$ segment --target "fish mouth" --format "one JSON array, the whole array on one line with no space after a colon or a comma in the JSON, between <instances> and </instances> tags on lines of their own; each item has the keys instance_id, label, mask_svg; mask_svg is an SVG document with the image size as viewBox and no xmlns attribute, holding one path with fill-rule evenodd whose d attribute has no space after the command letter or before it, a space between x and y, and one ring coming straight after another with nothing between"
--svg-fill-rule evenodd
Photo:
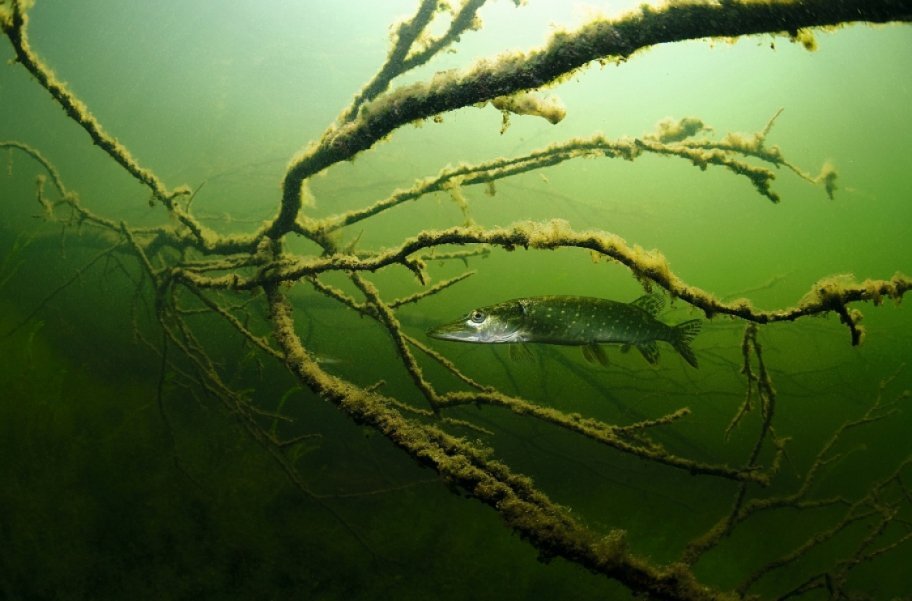
<instances>
[{"instance_id":1,"label":"fish mouth","mask_svg":"<svg viewBox=\"0 0 912 601\"><path fill-rule=\"evenodd\" d=\"M426 335L432 338L443 340L458 341L466 342L472 340L475 334L474 332L467 331L462 322L454 322L456 323L445 324L428 330Z\"/></svg>"},{"instance_id":2,"label":"fish mouth","mask_svg":"<svg viewBox=\"0 0 912 601\"><path fill-rule=\"evenodd\" d=\"M460 320L456 322L442 325L431 329L426 332L429 337L442 340L470 343L503 343L524 342L529 340L522 331L513 329L500 331L480 330L475 329Z\"/></svg>"}]
</instances>

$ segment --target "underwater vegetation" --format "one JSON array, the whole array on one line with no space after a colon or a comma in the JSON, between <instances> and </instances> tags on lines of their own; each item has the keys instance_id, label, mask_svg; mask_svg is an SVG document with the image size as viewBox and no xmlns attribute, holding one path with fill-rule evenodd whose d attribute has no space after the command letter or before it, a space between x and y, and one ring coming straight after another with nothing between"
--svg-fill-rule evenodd
<instances>
[{"instance_id":1,"label":"underwater vegetation","mask_svg":"<svg viewBox=\"0 0 912 601\"><path fill-rule=\"evenodd\" d=\"M765 112L755 133L720 132L697 116L652 116L653 129L635 137L565 130L575 105L557 97L590 70L632 69L655 46L749 38L815 49L819 32L912 21L912 2L895 0L668 1L609 16L589 13L577 28L552 28L544 44L453 64L450 56L482 29L486 0L420 0L390 29L388 54L335 119L288 159L268 200L232 179L234 189L218 188L219 173L178 182L179 159L163 172L92 111L89 87L58 75L28 34L40 25L42 2L3 0L0 17L11 65L64 112L54 117L79 130L84 149L43 148L26 138L0 140L7 159L3 208L29 204L33 215L4 227L0 271L5 400L3 506L0 592L8 598L115 598L146 580L147 596L274 596L490 598L546 592L559 598L624 597L677 600L912 598L912 583L902 571L912 553L912 453L908 432L908 376L902 362L909 334L900 302L912 286L905 249L887 252L891 277L854 278L845 266L814 274L792 303L770 295L786 276L769 278L745 239L732 241L739 283L719 294L700 284L699 241L685 240L688 229L644 208L644 242L619 235L595 209L572 221L547 174L581 163L652 169L657 159L693 170L676 173L690 202L708 201L699 186L743 186L772 213L808 191L835 202L842 190L836 164L807 170L771 140L784 110ZM495 113L497 123L486 133L498 144L531 120L547 128L545 144L527 130L516 152L448 154L455 136L429 151L396 147L397 137L435 134L466 111ZM81 575L70 594L27 578L50 549L75 559L70 570ZM396 541L414 537L426 557L460 557L432 583L407 570ZM95 176L80 179L80 154L103 152L117 200ZM547 343L510 362L497 349L434 340ZM510 566L499 550L534 567L486 592L484 582ZM783 264L804 270L802 251L781 240ZM73 493L87 482L107 501L87 505ZM79 365L103 366L99 382L71 372ZM564 310L586 322L553 322L551 316ZM82 416L77 398L105 411ZM162 163L184 150L160 146ZM434 530L447 521L462 537ZM215 146L200 153L245 153ZM658 361L658 340L673 347ZM723 227L700 229L728 240ZM36 476L31 464L58 468ZM869 243L848 233L845 246ZM242 496L260 511L246 516ZM763 235L759 218L744 229ZM62 567L47 582L68 580ZM502 203L493 219L484 204Z\"/></svg>"}]
</instances>

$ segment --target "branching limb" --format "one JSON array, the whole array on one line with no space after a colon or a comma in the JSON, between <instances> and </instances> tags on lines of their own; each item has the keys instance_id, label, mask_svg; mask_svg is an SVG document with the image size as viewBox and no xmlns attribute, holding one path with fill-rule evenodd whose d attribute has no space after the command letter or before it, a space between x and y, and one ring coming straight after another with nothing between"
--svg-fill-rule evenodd
<instances>
[{"instance_id":1,"label":"branching limb","mask_svg":"<svg viewBox=\"0 0 912 601\"><path fill-rule=\"evenodd\" d=\"M212 246L214 235L182 208L176 199L192 194L186 185L170 190L152 170L141 165L124 145L107 132L88 108L31 49L27 35L28 17L23 0L10 0L8 9L0 11L0 28L10 41L16 54L16 59L51 95L69 117L86 131L94 143L120 165L134 178L152 191L153 198L163 203L173 217L191 232L195 243L204 248ZM64 189L55 171L49 170L54 182L65 198ZM37 155L31 154L48 168L49 164ZM25 147L19 149L29 152Z\"/></svg>"},{"instance_id":2,"label":"branching limb","mask_svg":"<svg viewBox=\"0 0 912 601\"><path fill-rule=\"evenodd\" d=\"M756 466L765 441L772 433L772 421L774 413L776 397L772 383L763 361L762 348L757 338L757 325L752 323L746 327L742 341L741 350L743 358L742 372L747 381L747 393L745 401L726 430L726 437L742 416L752 408L752 389L756 386L756 394L761 406L761 426L745 465L749 468ZM729 536L736 526L745 519L755 507L745 508L749 488L748 483L744 482L739 485L730 510L707 532L689 543L682 554L682 561L690 565L694 564L702 554L719 543L721 539ZM778 470L785 442L784 440L774 440L777 453L770 471L774 475ZM757 367L756 371L751 367L751 356L756 358Z\"/></svg>"},{"instance_id":3,"label":"branching limb","mask_svg":"<svg viewBox=\"0 0 912 601\"><path fill-rule=\"evenodd\" d=\"M267 283L290 281L330 271L374 271L392 265L408 265L412 254L444 245L481 244L513 250L519 247L536 249L579 248L593 251L623 264L640 280L660 286L674 296L701 310L710 318L716 315L727 315L760 324L797 320L804 317L842 310L850 303L863 301L878 304L886 298L900 300L912 287L912 278L898 273L889 280L866 280L860 283L846 282L836 278L827 278L816 283L802 301L795 306L779 310L767 311L755 309L747 300L724 301L701 289L687 284L672 272L665 258L656 251L648 251L628 243L618 236L596 231L575 232L564 221L556 220L546 223L521 222L505 228L455 227L443 230L426 230L397 247L366 258L349 255L339 255L285 261L282 266L264 273L263 277L245 278L232 274L228 276L208 278L180 269L175 270L174 277L188 281L202 288L252 289ZM850 314L854 344L861 341L855 335L859 313Z\"/></svg>"},{"instance_id":4,"label":"branching limb","mask_svg":"<svg viewBox=\"0 0 912 601\"><path fill-rule=\"evenodd\" d=\"M476 13L487 0L466 0L454 15L446 33L433 40L425 31L441 7L440 0L422 0L414 16L398 25L393 34L393 44L385 63L379 71L361 91L339 119L339 123L349 122L357 116L359 110L364 104L373 100L388 89L393 79L406 72L424 64L445 48L459 39L460 35L469 29L476 29L480 26L477 20Z\"/></svg>"},{"instance_id":5,"label":"branching limb","mask_svg":"<svg viewBox=\"0 0 912 601\"><path fill-rule=\"evenodd\" d=\"M731 479L750 481L765 484L769 482L769 475L752 465L746 469L738 469L725 466L708 464L677 456L641 435L645 429L670 423L683 417L689 412L685 409L653 420L642 421L628 426L615 427L575 414L568 415L556 409L540 406L520 398L508 396L466 378L453 366L452 372L475 388L476 392L454 392L439 394L425 378L422 370L407 347L407 343L417 344L402 332L401 326L389 307L379 297L379 292L365 280L356 275L352 275L353 281L366 296L371 307L369 311L352 303L352 307L377 317L393 338L400 358L418 388L431 404L435 412L442 408L470 404L480 404L504 407L519 415L528 415L584 436L626 453L632 454L643 459L686 470L694 474L708 474ZM323 291L348 304L344 293L323 284L318 284Z\"/></svg>"},{"instance_id":6,"label":"branching limb","mask_svg":"<svg viewBox=\"0 0 912 601\"><path fill-rule=\"evenodd\" d=\"M69 117L85 129L94 143L107 153L131 175L152 190L154 196L170 207L175 197L190 192L182 187L171 192L152 171L142 167L127 149L104 129L100 123L88 109L31 49L27 35L28 16L22 0L10 0L8 12L0 17L0 25L4 34L10 39L18 61L51 95L61 106Z\"/></svg>"},{"instance_id":7,"label":"branching limb","mask_svg":"<svg viewBox=\"0 0 912 601\"><path fill-rule=\"evenodd\" d=\"M693 564L707 551L717 545L739 525L759 513L774 510L802 511L822 508L845 506L843 516L834 523L814 533L790 551L758 568L743 580L736 590L745 597L752 586L763 577L804 557L813 549L828 542L854 524L880 518L868 535L860 541L856 550L849 559L839 562L832 571L813 576L779 598L784 599L824 586L825 582L844 582L847 572L864 561L869 561L896 548L910 537L905 533L891 543L886 543L870 551L887 526L895 521L897 503L911 507L910 500L902 495L902 475L912 463L912 458L904 459L885 479L874 483L866 494L854 501L839 496L814 499L811 495L813 486L823 468L844 458L846 454L835 450L848 431L880 420L895 414L897 401L908 396L905 392L892 402L885 402L883 396L890 378L883 381L876 397L864 414L857 418L845 421L820 448L797 489L791 494L747 499L744 486L740 487L731 511L707 532L690 542L682 555L682 560L689 565ZM899 488L898 501L885 505L883 499L889 487Z\"/></svg>"},{"instance_id":8,"label":"branching limb","mask_svg":"<svg viewBox=\"0 0 912 601\"><path fill-rule=\"evenodd\" d=\"M164 334L175 349L179 350L190 363L196 375L191 380L201 386L206 393L219 400L251 437L267 451L283 470L295 487L320 506L336 520L360 544L372 555L377 556L372 547L360 532L320 495L312 491L292 464L284 451L287 441L278 441L258 421L259 413L243 395L234 390L223 381L216 366L211 360L202 346L184 322L173 311L173 288L158 305L158 317Z\"/></svg>"},{"instance_id":9,"label":"branching limb","mask_svg":"<svg viewBox=\"0 0 912 601\"><path fill-rule=\"evenodd\" d=\"M122 247L123 242L119 242L97 254L79 268L74 271L73 275L55 288L50 292L40 301L35 306L22 320L3 334L3 337L9 337L18 331L32 320L51 300L68 287L79 279L93 266L99 261Z\"/></svg>"},{"instance_id":10,"label":"branching limb","mask_svg":"<svg viewBox=\"0 0 912 601\"><path fill-rule=\"evenodd\" d=\"M68 192L56 167L38 150L27 144L13 140L8 140L4 141L0 141L0 148L13 149L19 150L29 156L40 164L50 178L59 195L62 197L68 196Z\"/></svg>"},{"instance_id":11,"label":"branching limb","mask_svg":"<svg viewBox=\"0 0 912 601\"><path fill-rule=\"evenodd\" d=\"M660 8L645 7L614 19L596 18L573 32L557 32L543 48L530 52L504 55L495 60L483 61L465 72L442 74L428 82L409 85L384 94L362 108L357 118L326 133L320 142L296 156L285 175L281 208L266 231L270 237L278 238L294 229L302 205L301 186L306 179L338 162L346 160L367 149L404 124L521 91L540 88L596 60L625 59L635 52L658 44L710 37L736 37L771 31L797 31L801 29L860 21L881 22L912 19L912 14L904 3L893 0L805 0L772 0L768 2L732 1L710 3L701 1L668 3Z\"/></svg>"},{"instance_id":12,"label":"branching limb","mask_svg":"<svg viewBox=\"0 0 912 601\"><path fill-rule=\"evenodd\" d=\"M594 571L616 579L632 590L644 592L657 599L676 600L712 600L735 599L699 584L690 571L679 566L656 568L627 550L623 531L615 531L599 539L532 485L530 480L513 472L504 464L488 459L485 454L464 441L430 426L418 424L405 418L381 395L363 390L324 372L308 357L295 333L290 305L274 286L268 286L267 291L276 338L285 355L285 362L301 382L348 414L356 421L376 429L408 454L436 471L453 484L465 489L474 497L496 509L510 526L546 555L564 557Z\"/></svg>"},{"instance_id":13,"label":"branching limb","mask_svg":"<svg viewBox=\"0 0 912 601\"><path fill-rule=\"evenodd\" d=\"M833 593L835 598L850 598L847 590L847 579L850 571L862 564L873 560L900 547L912 538L912 531L908 531L892 542L874 548L875 543L882 538L887 528L895 523L900 511L899 505L883 503L880 498L888 487L895 484L905 470L912 466L912 456L903 460L887 478L874 484L869 493L850 505L841 519L830 527L814 534L803 543L788 553L764 565L745 578L737 587L738 592L743 595L760 579L778 569L788 565L803 557L812 549L825 543L857 522L872 522L867 534L858 542L851 556L836 563L831 570L813 575L796 587L778 598L785 599L819 588L828 587Z\"/></svg>"},{"instance_id":14,"label":"branching limb","mask_svg":"<svg viewBox=\"0 0 912 601\"><path fill-rule=\"evenodd\" d=\"M688 117L675 122L661 122L657 133L634 139L609 140L601 134L585 138L575 138L548 146L516 158L500 158L473 165L466 164L444 168L437 175L417 181L408 189L399 190L367 207L313 221L303 226L300 233L314 239L324 239L329 233L364 220L397 206L432 193L470 185L485 184L491 188L499 180L557 165L573 159L597 157L616 158L632 161L647 153L675 157L687 160L703 170L710 165L720 166L751 181L760 194L777 203L780 197L769 188L776 174L768 169L753 165L738 157L753 157L776 166L786 164L777 148L768 149L762 145L771 123L761 132L756 133L748 140L736 144L731 140L744 138L730 134L721 141L688 139L706 127L699 119Z\"/></svg>"},{"instance_id":15,"label":"branching limb","mask_svg":"<svg viewBox=\"0 0 912 601\"><path fill-rule=\"evenodd\" d=\"M224 318L227 322L258 348L268 355L278 359L282 358L280 353L270 345L268 339L257 335L252 332L234 315L221 305L214 301L197 288L191 287L187 289L194 294L209 310Z\"/></svg>"},{"instance_id":16,"label":"branching limb","mask_svg":"<svg viewBox=\"0 0 912 601\"><path fill-rule=\"evenodd\" d=\"M372 284L356 273L351 273L351 280L365 296L379 320L385 327L391 336L395 345L398 354L418 390L422 393L430 404L432 409L437 410L438 400L438 395L429 381L424 377L423 372L411 351L402 333L401 326L391 307L380 298L379 292Z\"/></svg>"},{"instance_id":17,"label":"branching limb","mask_svg":"<svg viewBox=\"0 0 912 601\"><path fill-rule=\"evenodd\" d=\"M442 281L423 290L407 296L399 298L389 302L388 305L392 310L407 304L415 303L427 297L438 293L462 281L475 274L475 271L468 271L458 276Z\"/></svg>"},{"instance_id":18,"label":"branching limb","mask_svg":"<svg viewBox=\"0 0 912 601\"><path fill-rule=\"evenodd\" d=\"M488 405L506 408L518 415L526 415L576 433L620 451L653 462L684 470L694 474L705 474L734 480L768 484L770 475L753 466L743 469L704 463L675 455L656 443L637 435L633 443L628 438L631 434L630 427L615 427L591 418L586 418L576 414L569 414L495 391L486 390L470 392L452 392L441 394L437 402L440 408L470 404ZM648 423L640 422L633 425L633 431L664 424L682 417L684 413L680 410Z\"/></svg>"},{"instance_id":19,"label":"branching limb","mask_svg":"<svg viewBox=\"0 0 912 601\"><path fill-rule=\"evenodd\" d=\"M425 30L432 20L437 10L438 0L421 0L418 9L413 17L404 21L398 25L392 35L393 42L392 47L386 61L379 71L354 99L351 105L338 119L339 124L351 121L357 114L363 104L372 100L387 89L393 79L407 70L405 59L418 38Z\"/></svg>"}]
</instances>

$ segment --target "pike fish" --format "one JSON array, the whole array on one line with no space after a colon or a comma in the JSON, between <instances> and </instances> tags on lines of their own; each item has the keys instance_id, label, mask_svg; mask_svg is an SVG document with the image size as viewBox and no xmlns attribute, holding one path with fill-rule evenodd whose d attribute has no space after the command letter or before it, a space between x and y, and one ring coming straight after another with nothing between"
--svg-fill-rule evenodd
<instances>
[{"instance_id":1,"label":"pike fish","mask_svg":"<svg viewBox=\"0 0 912 601\"><path fill-rule=\"evenodd\" d=\"M664 298L656 294L648 294L628 303L593 297L575 296L547 296L520 298L474 309L459 319L429 330L428 335L436 339L476 343L538 343L580 346L587 361L608 364L602 345L607 344L621 345L623 352L634 346L650 364L655 364L659 357L657 341L668 342L692 367L697 367L697 359L689 344L701 329L701 320L693 319L672 326L660 321L656 318L664 305Z\"/></svg>"}]
</instances>

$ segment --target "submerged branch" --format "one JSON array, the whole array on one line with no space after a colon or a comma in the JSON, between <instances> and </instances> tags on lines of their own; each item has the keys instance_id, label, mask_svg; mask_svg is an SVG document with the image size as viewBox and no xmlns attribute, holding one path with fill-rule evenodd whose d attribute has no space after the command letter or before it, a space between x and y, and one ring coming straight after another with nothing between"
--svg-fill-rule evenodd
<instances>
[{"instance_id":1,"label":"submerged branch","mask_svg":"<svg viewBox=\"0 0 912 601\"><path fill-rule=\"evenodd\" d=\"M275 217L249 233L228 235L209 230L189 212L195 193L184 187L171 189L112 135L28 45L25 0L0 0L0 27L12 45L17 60L108 156L148 189L174 219L165 226L140 228L90 212L64 184L55 166L37 150L21 142L0 142L0 147L28 154L40 167L37 196L46 220L77 228L84 224L109 245L41 301L16 330L97 262L121 252L136 256L142 275L135 295L150 294L162 337L157 397L162 402L167 368L220 402L274 459L296 487L334 517L373 555L366 539L328 501L334 496L313 494L287 452L314 433L277 437L277 422L292 426L282 409L287 391L274 411L255 406L244 392L233 390L193 325L196 314L214 315L241 336L248 357L280 360L301 385L337 407L355 422L374 429L415 460L493 509L545 558L562 557L655 599L723 601L748 598L754 584L862 521L873 526L850 555L795 587L786 597L826 586L845 598L845 576L857 566L893 551L912 539L908 529L890 538L885 533L903 522L912 498L905 482L912 458L853 501L838 495L816 498L810 492L822 469L847 455L836 448L847 431L891 416L896 408L878 399L862 417L844 422L822 446L794 493L751 496L778 474L785 442L772 428L777 399L756 326L836 312L857 345L862 339L861 315L850 303L900 301L912 286L912 278L898 273L888 280L822 279L793 307L761 311L746 300L724 300L679 278L659 251L649 251L603 231L577 231L561 220L538 223L521 221L506 227L465 226L423 231L389 249L357 251L338 242L339 230L438 191L460 196L459 186L484 184L493 195L495 182L581 157L635 159L647 153L685 159L702 170L716 165L746 179L772 203L780 198L771 188L776 169L784 167L833 194L836 172L827 165L814 177L788 162L766 139L778 112L759 133L702 137L709 128L694 117L660 123L656 132L634 139L610 140L600 135L562 141L521 156L444 168L360 209L316 219L301 214L303 188L310 177L375 145L402 125L489 100L502 110L526 111L515 103L517 94L559 82L594 61L624 61L642 49L667 42L783 31L796 37L800 29L861 21L879 22L912 20L908 0L739 0L670 2L659 8L645 6L614 19L596 18L572 32L559 31L540 49L503 54L460 71L439 72L432 80L390 89L395 78L426 63L478 25L478 13L485 0L465 0L456 6L434 0L419 0L415 13L396 27L387 59L323 136L293 159L285 174ZM493 250L578 248L621 264L646 287L657 286L711 317L725 315L749 322L740 346L747 393L726 432L726 436L759 403L761 426L743 463L705 462L674 454L648 435L693 415L685 406L621 426L511 396L466 375L456 364L404 331L395 309L440 293L471 275L473 270L429 286L428 263L440 259L470 260ZM732 506L707 532L688 543L678 562L664 566L630 552L620 527L602 536L481 445L449 433L453 428L492 438L498 433L457 412L465 405L498 407L654 464L734 481ZM379 393L384 382L360 386L329 373L295 329L295 315L283 288L304 281L344 309L374 319L391 338L397 363L430 407ZM845 507L842 518L745 576L735 592L720 591L698 581L692 567L755 514L776 509L804 510ZM388 301L366 275L393 267L406 267L424 288ZM268 313L261 323L248 323L257 305L250 300L233 305L227 291L265 292ZM469 390L440 392L424 370L429 360L463 383ZM285 236L296 233L317 244L312 254L294 254ZM332 285L329 274L347 279L361 300ZM448 10L449 24L442 33L432 34L434 20ZM44 194L48 177L60 198L53 202ZM175 351L186 359L190 368L176 368ZM177 306L186 290L192 306Z\"/></svg>"},{"instance_id":2,"label":"submerged branch","mask_svg":"<svg viewBox=\"0 0 912 601\"><path fill-rule=\"evenodd\" d=\"M28 16L22 0L11 0L7 14L0 13L0 27L11 42L19 63L32 74L41 86L46 89L71 119L82 127L89 135L94 143L107 153L131 175L151 190L155 197L171 207L174 198L190 192L183 188L170 191L151 170L141 166L124 145L106 131L98 120L89 110L33 51L30 46L27 35Z\"/></svg>"},{"instance_id":3,"label":"submerged branch","mask_svg":"<svg viewBox=\"0 0 912 601\"><path fill-rule=\"evenodd\" d=\"M665 258L656 251L647 251L614 235L596 231L574 232L565 221L555 220L547 223L520 222L505 228L455 227L444 230L426 230L415 237L407 239L398 247L367 257L351 255L335 255L317 258L286 259L252 277L242 277L236 274L214 277L206 277L194 272L178 268L173 271L172 278L204 288L254 289L264 284L293 281L331 271L375 271L393 265L404 265L413 271L422 271L423 265L410 257L415 253L445 245L481 244L500 247L509 251L517 248L536 249L578 248L590 250L622 264L639 280L660 286L672 295L703 311L708 318L718 315L726 315L761 324L790 321L836 311L853 332L853 344L859 344L860 314L856 311L848 312L845 307L852 302L871 302L879 304L888 298L898 301L912 288L912 278L898 273L888 280L865 280L859 283L837 278L826 278L814 284L805 297L796 306L770 311L756 309L745 299L727 302L697 287L689 285L672 272Z\"/></svg>"},{"instance_id":4,"label":"submerged branch","mask_svg":"<svg viewBox=\"0 0 912 601\"><path fill-rule=\"evenodd\" d=\"M276 238L294 230L301 206L301 185L308 178L334 164L351 158L374 145L401 125L525 90L540 88L597 60L625 60L637 51L660 44L711 37L736 37L767 32L796 32L802 29L862 21L873 22L912 21L912 12L906 2L890 0L771 0L767 2L733 1L710 3L696 0L692 2L674 2L659 8L645 7L614 19L596 18L573 32L557 32L543 48L525 53L504 54L496 59L482 61L464 72L442 74L428 82L409 85L392 91L365 105L358 118L338 127L330 128L317 143L295 157L284 178L281 208L268 229L268 235Z\"/></svg>"},{"instance_id":5,"label":"submerged branch","mask_svg":"<svg viewBox=\"0 0 912 601\"><path fill-rule=\"evenodd\" d=\"M500 158L473 165L466 164L444 168L435 176L417 181L408 189L397 190L390 196L364 208L317 220L307 220L298 232L312 239L321 240L334 231L370 218L385 211L435 192L450 190L454 187L485 184L491 187L499 180L557 165L570 160L595 157L616 158L632 161L647 153L682 158L704 170L710 165L720 166L751 181L760 194L777 203L780 197L769 188L776 174L769 169L753 165L738 157L753 157L777 167L787 165L810 181L814 181L784 159L776 147L767 148L764 144L772 119L763 131L749 136L728 135L721 140L690 139L705 128L701 120L687 116L672 125L677 132L687 124L692 127L686 134L670 138L667 131L669 127L667 122L659 123L660 135L650 134L634 139L627 138L613 141L600 134L587 138L573 138L516 158ZM732 143L732 139L743 140L737 144Z\"/></svg>"},{"instance_id":6,"label":"submerged branch","mask_svg":"<svg viewBox=\"0 0 912 601\"><path fill-rule=\"evenodd\" d=\"M308 356L295 332L291 306L275 287L266 287L276 338L285 355L285 362L301 382L351 416L356 422L369 425L381 432L394 444L422 463L432 468L448 481L468 491L472 496L496 509L510 526L547 556L560 556L618 580L632 589L645 592L657 599L678 600L720 600L727 597L698 583L691 573L676 566L656 568L627 550L624 531L615 530L600 540L562 508L536 489L527 477L513 473L505 464L487 458L484 453L465 441L447 434L437 428L407 419L396 409L391 401L376 393L361 389L326 373Z\"/></svg>"}]
</instances>

